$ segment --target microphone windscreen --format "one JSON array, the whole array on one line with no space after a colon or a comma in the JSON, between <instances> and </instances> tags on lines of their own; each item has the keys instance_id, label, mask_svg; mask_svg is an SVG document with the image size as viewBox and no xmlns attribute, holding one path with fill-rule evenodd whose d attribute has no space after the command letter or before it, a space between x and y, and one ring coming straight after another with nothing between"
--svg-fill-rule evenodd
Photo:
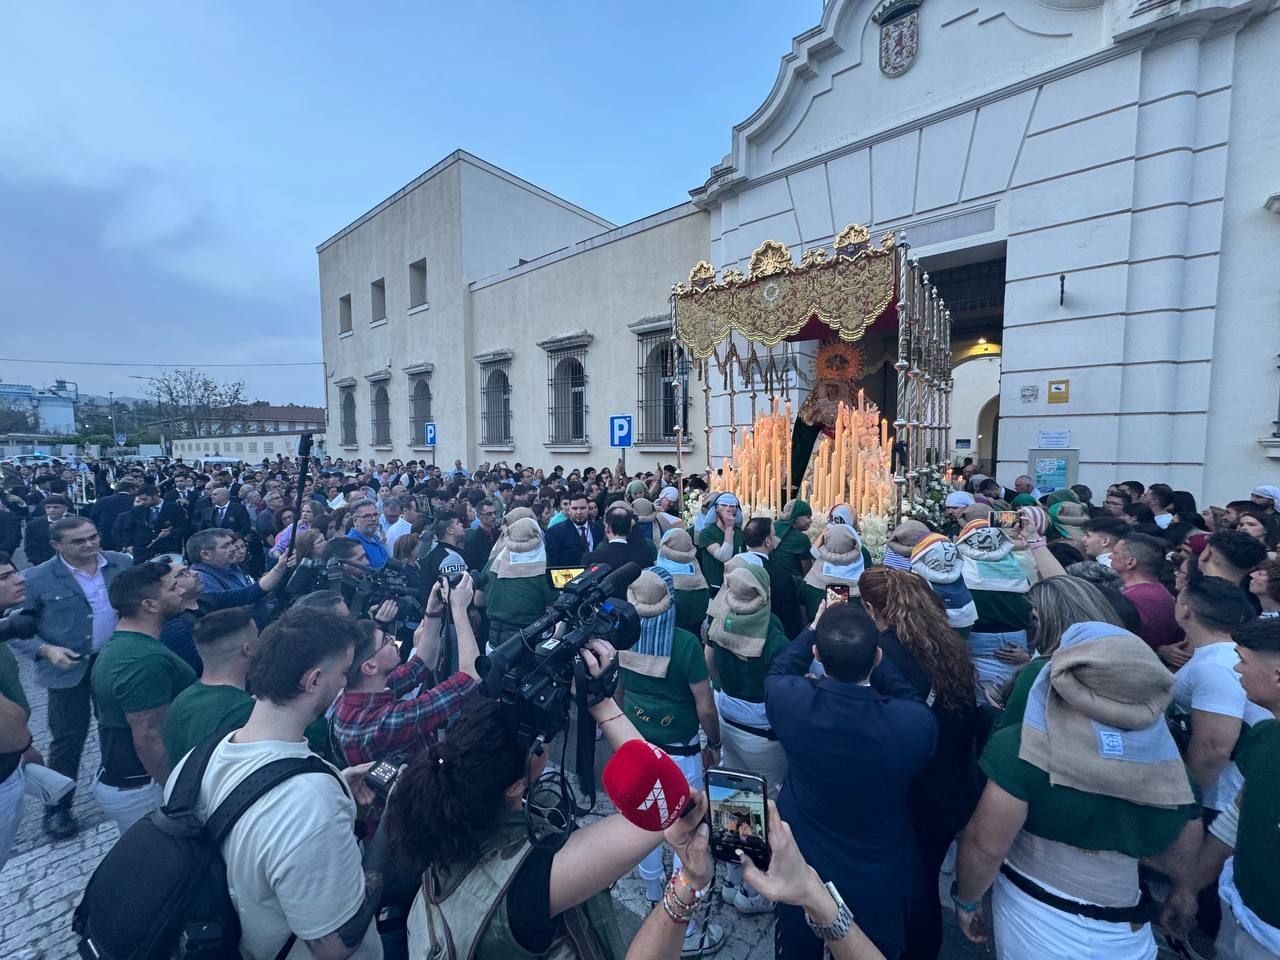
<instances>
[{"instance_id":1,"label":"microphone windscreen","mask_svg":"<svg viewBox=\"0 0 1280 960\"><path fill-rule=\"evenodd\" d=\"M655 832L665 830L683 814L690 800L690 787L683 772L663 750L642 740L637 739L625 742L607 763L602 776L604 789L619 812L629 821L642 829Z\"/></svg>"}]
</instances>

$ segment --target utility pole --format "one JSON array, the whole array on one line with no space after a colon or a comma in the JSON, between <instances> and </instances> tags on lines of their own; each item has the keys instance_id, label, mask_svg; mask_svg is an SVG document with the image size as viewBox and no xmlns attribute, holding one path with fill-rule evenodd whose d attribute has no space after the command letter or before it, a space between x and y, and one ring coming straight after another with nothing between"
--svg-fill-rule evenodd
<instances>
[{"instance_id":1,"label":"utility pole","mask_svg":"<svg viewBox=\"0 0 1280 960\"><path fill-rule=\"evenodd\" d=\"M116 425L114 403L114 396L113 391L109 391L109 408L111 425L112 439L112 444L116 443L115 438L117 434Z\"/></svg>"}]
</instances>

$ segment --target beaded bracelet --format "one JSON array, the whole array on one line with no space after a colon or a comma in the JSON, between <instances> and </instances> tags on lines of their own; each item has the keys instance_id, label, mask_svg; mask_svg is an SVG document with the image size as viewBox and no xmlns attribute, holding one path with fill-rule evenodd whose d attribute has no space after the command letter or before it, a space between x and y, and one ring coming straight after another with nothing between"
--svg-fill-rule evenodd
<instances>
[{"instance_id":1,"label":"beaded bracelet","mask_svg":"<svg viewBox=\"0 0 1280 960\"><path fill-rule=\"evenodd\" d=\"M664 909L671 920L675 923L683 925L688 924L695 914L698 906L697 900L691 903L686 903L680 899L676 892L676 876L673 876L666 886L664 893L663 902Z\"/></svg>"}]
</instances>

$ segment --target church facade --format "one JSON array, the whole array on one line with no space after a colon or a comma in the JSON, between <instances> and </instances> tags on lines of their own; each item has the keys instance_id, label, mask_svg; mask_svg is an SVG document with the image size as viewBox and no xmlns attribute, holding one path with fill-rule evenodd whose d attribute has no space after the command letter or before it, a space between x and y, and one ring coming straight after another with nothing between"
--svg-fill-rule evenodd
<instances>
[{"instance_id":1,"label":"church facade","mask_svg":"<svg viewBox=\"0 0 1280 960\"><path fill-rule=\"evenodd\" d=\"M677 428L684 428L686 469L728 454L730 420L747 423L749 411L729 408L724 374L711 370L709 399L670 341L670 290L697 260L745 271L752 252L766 240L782 241L794 254L826 244L849 222L906 239L953 312L953 455L981 460L1005 482L1034 466L1043 449L1070 451L1072 478L1099 488L1116 479L1159 477L1218 502L1276 470L1280 291L1274 278L1280 243L1280 99L1274 96L1274 51L1280 48L1280 9L1251 0L829 0L818 26L794 40L766 102L731 132L731 150L685 204L619 228L460 152L324 243L319 252L330 450L355 457L612 465L607 418L630 413L641 462L674 462ZM889 345L869 337L862 350L863 379L873 400L888 381ZM793 397L803 398L816 344L799 346ZM435 449L423 447L427 419L438 429Z\"/></svg>"}]
</instances>

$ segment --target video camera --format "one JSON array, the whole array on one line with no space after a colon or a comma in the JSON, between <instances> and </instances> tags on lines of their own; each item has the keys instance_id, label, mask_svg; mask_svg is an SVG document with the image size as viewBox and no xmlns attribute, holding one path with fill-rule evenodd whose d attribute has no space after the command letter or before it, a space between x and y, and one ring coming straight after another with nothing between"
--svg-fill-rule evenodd
<instances>
[{"instance_id":1,"label":"video camera","mask_svg":"<svg viewBox=\"0 0 1280 960\"><path fill-rule=\"evenodd\" d=\"M566 727L573 696L571 688L576 678L579 704L578 773L590 796L594 792L593 770L594 730L584 717L589 695L594 702L612 695L617 683L617 663L600 679L589 678L578 652L590 639L602 639L618 650L627 650L639 639L640 619L633 605L617 598L642 571L636 563L627 563L615 571L606 564L595 564L565 585L555 603L544 616L479 660L477 665L486 693L502 702L505 719L522 744L549 743ZM590 746L585 767L583 763L585 746Z\"/></svg>"},{"instance_id":2,"label":"video camera","mask_svg":"<svg viewBox=\"0 0 1280 960\"><path fill-rule=\"evenodd\" d=\"M330 589L341 593L353 615L363 616L389 598L397 602L403 619L419 619L423 612L424 594L417 567L389 559L383 568L376 569L365 563L335 558L323 563L308 558L301 561L286 585L286 591L291 600L319 589Z\"/></svg>"}]
</instances>

